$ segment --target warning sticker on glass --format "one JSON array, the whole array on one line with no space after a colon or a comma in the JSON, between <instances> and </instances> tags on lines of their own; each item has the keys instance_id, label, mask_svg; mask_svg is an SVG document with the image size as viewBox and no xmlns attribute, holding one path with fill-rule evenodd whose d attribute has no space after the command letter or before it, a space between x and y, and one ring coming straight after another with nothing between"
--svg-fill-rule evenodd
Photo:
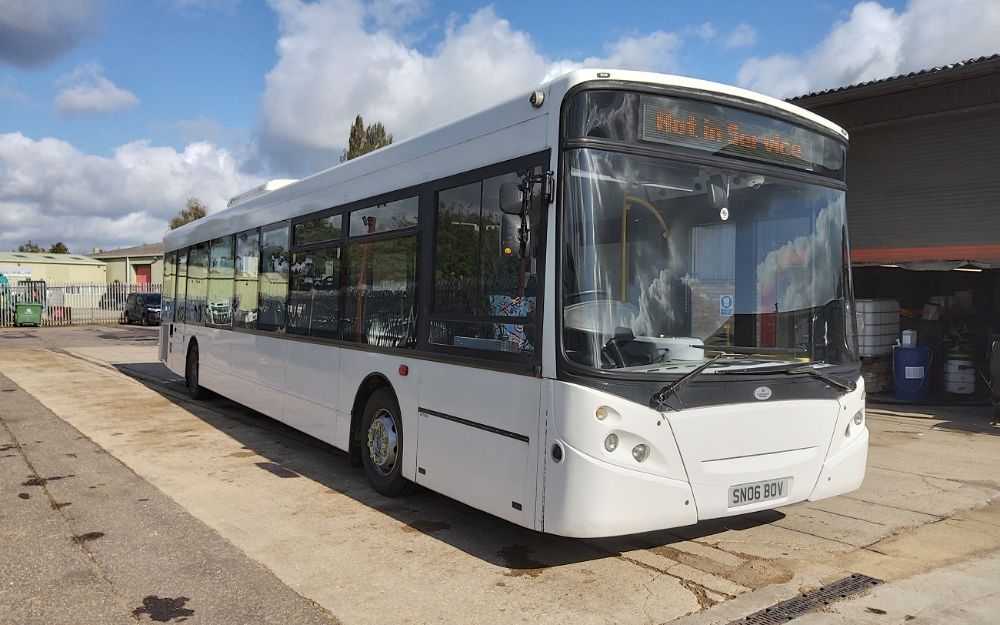
<instances>
[{"instance_id":1,"label":"warning sticker on glass","mask_svg":"<svg viewBox=\"0 0 1000 625\"><path fill-rule=\"evenodd\" d=\"M911 367L907 366L909 367L905 367L904 374L906 379L920 379L924 378L924 367Z\"/></svg>"}]
</instances>

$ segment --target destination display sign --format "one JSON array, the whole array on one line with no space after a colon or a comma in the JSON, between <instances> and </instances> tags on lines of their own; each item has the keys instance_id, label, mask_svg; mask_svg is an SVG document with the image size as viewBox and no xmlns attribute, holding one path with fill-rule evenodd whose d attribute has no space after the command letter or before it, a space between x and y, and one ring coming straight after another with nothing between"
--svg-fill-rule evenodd
<instances>
[{"instance_id":1,"label":"destination display sign","mask_svg":"<svg viewBox=\"0 0 1000 625\"><path fill-rule=\"evenodd\" d=\"M831 155L837 160L842 160L842 149L832 150L826 149L833 140L801 127L776 119L732 107L693 100L643 95L640 102L641 118L640 140L674 145L726 156L736 156L808 170L814 169L817 165L830 169L839 169L842 163L826 162L831 160Z\"/></svg>"}]
</instances>

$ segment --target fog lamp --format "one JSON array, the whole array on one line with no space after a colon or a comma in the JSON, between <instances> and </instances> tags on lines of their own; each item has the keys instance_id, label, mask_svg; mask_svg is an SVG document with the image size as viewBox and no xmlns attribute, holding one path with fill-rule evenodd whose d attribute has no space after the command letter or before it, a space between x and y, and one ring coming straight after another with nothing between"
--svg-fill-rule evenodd
<instances>
[{"instance_id":1,"label":"fog lamp","mask_svg":"<svg viewBox=\"0 0 1000 625\"><path fill-rule=\"evenodd\" d=\"M650 450L648 446L644 444L638 444L633 448L632 453L634 459L638 462L643 462L649 455Z\"/></svg>"},{"instance_id":2,"label":"fog lamp","mask_svg":"<svg viewBox=\"0 0 1000 625\"><path fill-rule=\"evenodd\" d=\"M864 419L864 410L862 409L857 412L853 417L854 424L860 426Z\"/></svg>"},{"instance_id":3,"label":"fog lamp","mask_svg":"<svg viewBox=\"0 0 1000 625\"><path fill-rule=\"evenodd\" d=\"M617 448L618 442L618 438L616 434L612 433L607 436L604 442L604 446L605 450L609 452L613 452Z\"/></svg>"}]
</instances>

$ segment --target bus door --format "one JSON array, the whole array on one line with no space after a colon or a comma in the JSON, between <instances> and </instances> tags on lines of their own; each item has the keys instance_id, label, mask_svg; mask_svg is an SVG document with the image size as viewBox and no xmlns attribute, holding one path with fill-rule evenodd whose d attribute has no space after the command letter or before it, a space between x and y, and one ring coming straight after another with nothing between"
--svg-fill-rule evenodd
<instances>
[{"instance_id":1,"label":"bus door","mask_svg":"<svg viewBox=\"0 0 1000 625\"><path fill-rule=\"evenodd\" d=\"M543 238L541 201L531 202L522 222L520 213L513 217L500 209L499 194L503 183L520 184L529 170L505 174L438 191L436 199L433 302L425 341L447 362L427 363L420 379L416 482L480 509L530 527L535 523L536 478L541 382L535 371L540 362L541 251Z\"/></svg>"}]
</instances>

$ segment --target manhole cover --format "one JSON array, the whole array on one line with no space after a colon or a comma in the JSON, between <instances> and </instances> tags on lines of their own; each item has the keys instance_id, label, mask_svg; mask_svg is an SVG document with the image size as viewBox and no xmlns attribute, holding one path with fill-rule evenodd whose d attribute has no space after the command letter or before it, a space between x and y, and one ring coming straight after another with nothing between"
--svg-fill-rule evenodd
<instances>
[{"instance_id":1,"label":"manhole cover","mask_svg":"<svg viewBox=\"0 0 1000 625\"><path fill-rule=\"evenodd\" d=\"M802 615L825 607L833 603L861 593L883 582L882 581L862 574L852 574L852 575L812 591L802 594L797 597L784 601L735 621L731 621L728 625L777 625L786 623Z\"/></svg>"}]
</instances>

